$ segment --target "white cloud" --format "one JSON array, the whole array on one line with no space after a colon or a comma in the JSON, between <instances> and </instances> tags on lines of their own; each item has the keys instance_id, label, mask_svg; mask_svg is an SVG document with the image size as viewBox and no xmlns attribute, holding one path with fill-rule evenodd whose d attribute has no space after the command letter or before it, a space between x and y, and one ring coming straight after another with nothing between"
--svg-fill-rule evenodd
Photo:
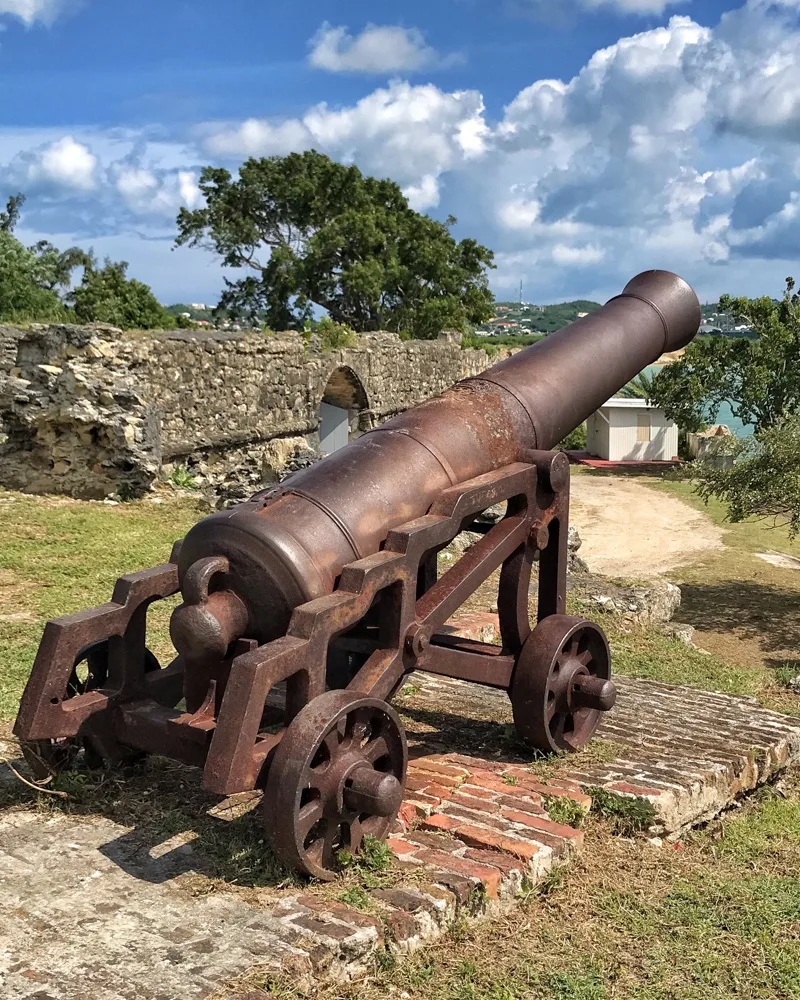
<instances>
[{"instance_id":1,"label":"white cloud","mask_svg":"<svg viewBox=\"0 0 800 1000\"><path fill-rule=\"evenodd\" d=\"M490 131L485 118L482 95L474 91L447 93L432 85L413 86L406 82L395 82L386 88L378 89L352 106L337 110L324 103L310 109L302 119L290 119L279 122L252 119L240 124L211 126L204 130L204 143L210 153L226 157L282 155L292 150L299 151L313 147L348 162L356 162L369 173L392 177L405 186L426 184L425 193L433 195L433 182L444 172L483 155L487 151Z\"/></svg>"},{"instance_id":2,"label":"white cloud","mask_svg":"<svg viewBox=\"0 0 800 1000\"><path fill-rule=\"evenodd\" d=\"M180 207L195 208L203 199L197 183L198 179L197 174L190 170L172 171L154 171L146 168L124 165L111 167L111 172L115 186L127 206L137 213L144 216L163 216L166 220L174 220Z\"/></svg>"},{"instance_id":3,"label":"white cloud","mask_svg":"<svg viewBox=\"0 0 800 1000\"><path fill-rule=\"evenodd\" d=\"M453 57L443 57L434 49L426 44L424 37L418 29L369 24L358 36L351 35L346 27L325 23L311 41L310 64L314 67L332 72L343 72L388 75L400 72L415 72L432 66L452 63Z\"/></svg>"},{"instance_id":4,"label":"white cloud","mask_svg":"<svg viewBox=\"0 0 800 1000\"><path fill-rule=\"evenodd\" d=\"M612 7L622 14L649 15L662 14L668 7L683 3L688 3L690 0L578 0L583 8L590 10L606 7Z\"/></svg>"},{"instance_id":5,"label":"white cloud","mask_svg":"<svg viewBox=\"0 0 800 1000\"><path fill-rule=\"evenodd\" d=\"M423 176L419 183L410 185L402 190L408 200L411 207L416 211L425 211L438 206L440 199L440 193L439 182L435 176L428 174Z\"/></svg>"},{"instance_id":6,"label":"white cloud","mask_svg":"<svg viewBox=\"0 0 800 1000\"><path fill-rule=\"evenodd\" d=\"M64 0L0 0L0 16L9 15L19 18L28 26L38 21L48 24L52 23L61 12L64 7Z\"/></svg>"},{"instance_id":7,"label":"white cloud","mask_svg":"<svg viewBox=\"0 0 800 1000\"><path fill-rule=\"evenodd\" d=\"M97 159L87 146L68 135L21 154L12 163L8 173L15 183L33 187L60 188L86 192L92 190L96 184Z\"/></svg>"},{"instance_id":8,"label":"white cloud","mask_svg":"<svg viewBox=\"0 0 800 1000\"><path fill-rule=\"evenodd\" d=\"M571 246L563 244L557 244L552 247L551 254L552 259L555 264L569 267L586 266L596 264L603 260L606 252L600 247L588 245L584 246Z\"/></svg>"}]
</instances>

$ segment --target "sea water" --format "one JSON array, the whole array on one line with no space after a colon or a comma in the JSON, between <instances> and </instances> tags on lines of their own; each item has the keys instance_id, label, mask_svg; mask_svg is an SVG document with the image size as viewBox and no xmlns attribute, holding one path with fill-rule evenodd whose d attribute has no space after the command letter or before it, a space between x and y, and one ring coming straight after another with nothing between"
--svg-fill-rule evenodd
<instances>
[{"instance_id":1,"label":"sea water","mask_svg":"<svg viewBox=\"0 0 800 1000\"><path fill-rule=\"evenodd\" d=\"M712 424L724 424L730 429L732 433L738 437L743 438L752 436L754 432L753 426L744 424L738 417L734 416L731 407L728 403L724 403L719 409L714 417L710 422ZM646 369L648 375L653 376L663 369L659 366L651 366Z\"/></svg>"}]
</instances>

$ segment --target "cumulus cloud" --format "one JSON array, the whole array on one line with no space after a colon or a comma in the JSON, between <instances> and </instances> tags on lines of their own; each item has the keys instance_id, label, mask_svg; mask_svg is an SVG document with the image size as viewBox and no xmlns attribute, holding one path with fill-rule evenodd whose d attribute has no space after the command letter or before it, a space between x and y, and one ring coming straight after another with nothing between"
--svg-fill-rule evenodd
<instances>
[{"instance_id":1,"label":"cumulus cloud","mask_svg":"<svg viewBox=\"0 0 800 1000\"><path fill-rule=\"evenodd\" d=\"M25 151L12 161L7 174L15 183L26 188L63 188L78 191L90 191L95 187L97 159L87 146L79 142L73 136L65 136L31 151Z\"/></svg>"},{"instance_id":2,"label":"cumulus cloud","mask_svg":"<svg viewBox=\"0 0 800 1000\"><path fill-rule=\"evenodd\" d=\"M205 130L204 145L212 155L227 157L281 155L293 150L299 151L313 147L348 162L356 162L369 173L392 177L405 186L421 186L419 203L434 204L434 184L443 173L467 161L481 157L487 150L490 137L482 96L476 91L447 93L432 85L414 86L406 82L395 82L388 87L377 90L350 107L335 109L324 103L311 108L302 118L277 121L252 119L240 124L212 126Z\"/></svg>"},{"instance_id":3,"label":"cumulus cloud","mask_svg":"<svg viewBox=\"0 0 800 1000\"><path fill-rule=\"evenodd\" d=\"M9 15L17 17L27 25L31 25L38 21L48 24L52 23L61 12L65 5L64 0L0 0L0 16Z\"/></svg>"},{"instance_id":4,"label":"cumulus cloud","mask_svg":"<svg viewBox=\"0 0 800 1000\"><path fill-rule=\"evenodd\" d=\"M112 165L110 175L117 191L127 206L139 215L162 216L166 219L173 220L182 206L192 209L198 206L202 200L197 173L189 170L152 170L144 167L124 163Z\"/></svg>"},{"instance_id":5,"label":"cumulus cloud","mask_svg":"<svg viewBox=\"0 0 800 1000\"><path fill-rule=\"evenodd\" d=\"M389 75L400 72L415 72L432 66L452 64L454 56L442 56L434 49L426 44L423 34L417 29L369 24L360 34L353 37L345 26L333 26L325 22L310 43L309 63L314 67L332 72L360 73Z\"/></svg>"}]
</instances>

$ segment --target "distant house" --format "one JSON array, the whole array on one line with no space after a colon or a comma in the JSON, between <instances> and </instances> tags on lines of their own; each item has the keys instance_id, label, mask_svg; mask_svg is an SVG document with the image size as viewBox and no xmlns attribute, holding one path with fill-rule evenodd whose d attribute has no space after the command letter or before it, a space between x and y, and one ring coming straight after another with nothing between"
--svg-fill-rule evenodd
<instances>
[{"instance_id":1,"label":"distant house","mask_svg":"<svg viewBox=\"0 0 800 1000\"><path fill-rule=\"evenodd\" d=\"M642 399L630 398L612 398L592 415L587 422L587 450L590 455L612 462L629 461L670 461L678 457L678 426L668 419L662 410Z\"/></svg>"}]
</instances>

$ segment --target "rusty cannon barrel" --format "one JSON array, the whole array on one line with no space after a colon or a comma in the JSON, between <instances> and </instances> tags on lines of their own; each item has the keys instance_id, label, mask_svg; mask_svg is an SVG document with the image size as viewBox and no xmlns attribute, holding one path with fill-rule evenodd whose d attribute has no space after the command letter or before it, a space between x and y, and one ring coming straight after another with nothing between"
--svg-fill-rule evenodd
<instances>
[{"instance_id":1,"label":"rusty cannon barrel","mask_svg":"<svg viewBox=\"0 0 800 1000\"><path fill-rule=\"evenodd\" d=\"M189 531L179 555L179 576L184 602L173 614L170 631L175 645L188 664L221 658L234 640L244 636L265 643L284 635L295 607L332 592L343 566L378 552L391 529L425 514L442 491L514 463L530 462L532 453L552 448L661 354L683 348L694 337L701 321L700 303L691 287L676 274L652 269L639 275L602 308L532 346L381 425L320 462L233 509L209 516Z\"/></svg>"}]
</instances>

